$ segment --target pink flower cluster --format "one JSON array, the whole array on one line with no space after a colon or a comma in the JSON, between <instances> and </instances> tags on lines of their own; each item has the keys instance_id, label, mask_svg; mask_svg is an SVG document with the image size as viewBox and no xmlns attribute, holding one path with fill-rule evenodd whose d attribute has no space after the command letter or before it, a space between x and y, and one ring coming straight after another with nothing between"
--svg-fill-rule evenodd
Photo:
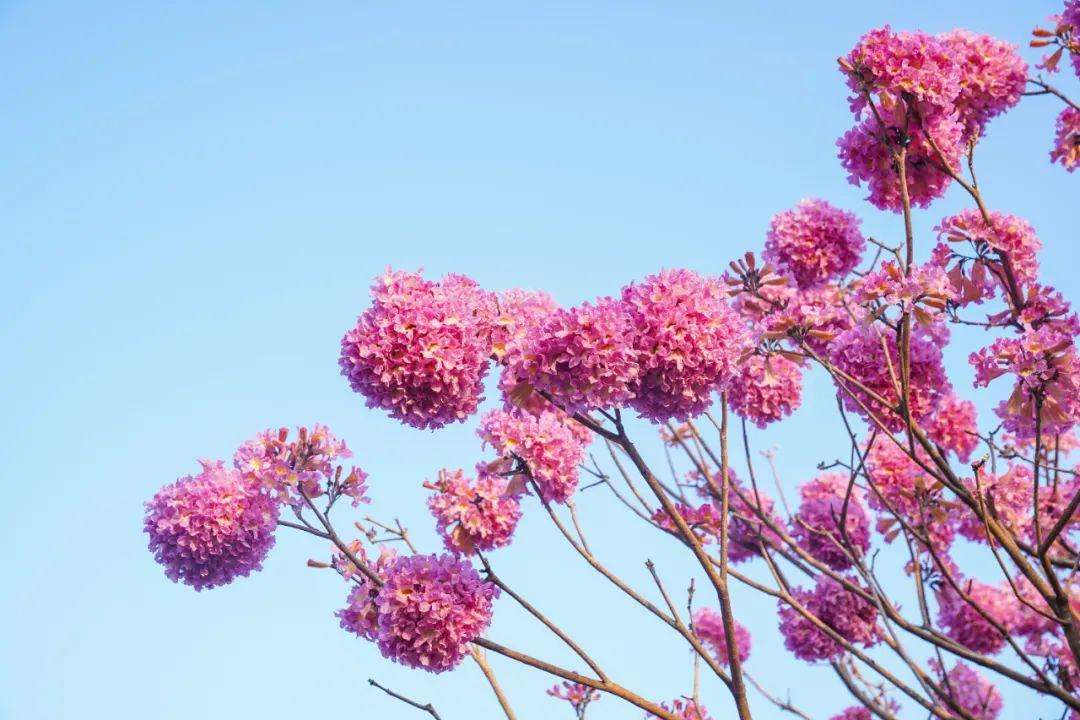
<instances>
[{"instance_id":1,"label":"pink flower cluster","mask_svg":"<svg viewBox=\"0 0 1080 720\"><path fill-rule=\"evenodd\" d=\"M969 242L982 263L988 264L990 271L1000 273L1000 264L987 254L995 252L1006 258L1018 283L1027 284L1035 281L1038 271L1037 253L1041 248L1041 243L1031 225L1019 217L995 211L989 212L989 225L978 210L969 208L942 220L937 228L939 235L951 242Z\"/></svg>"},{"instance_id":2,"label":"pink flower cluster","mask_svg":"<svg viewBox=\"0 0 1080 720\"><path fill-rule=\"evenodd\" d=\"M801 405L802 375L799 365L780 354L763 355L754 354L747 357L739 367L728 390L728 401L733 412L762 428L789 415Z\"/></svg>"},{"instance_id":3,"label":"pink flower cluster","mask_svg":"<svg viewBox=\"0 0 1080 720\"><path fill-rule=\"evenodd\" d=\"M868 419L873 424L874 417L891 431L899 431L904 425L903 418L892 409L897 403L900 395L898 385L893 379L899 379L900 355L895 335L883 332L878 326L857 326L845 332L835 339L830 348L830 358L835 367L858 382L844 381L845 389L841 393L846 408ZM922 335L912 334L910 346L910 386L909 407L913 418L919 421L929 416L942 398L951 392L951 387L943 366L941 349L936 343Z\"/></svg>"},{"instance_id":4,"label":"pink flower cluster","mask_svg":"<svg viewBox=\"0 0 1080 720\"><path fill-rule=\"evenodd\" d=\"M1042 325L1038 329L1026 331L1018 337L1000 338L986 348L971 354L969 359L976 372L976 386L986 387L992 380L1006 374L1015 375L1016 381L1012 394L996 408L995 412L1003 420L1006 430L1022 438L1035 437L1037 427L1049 435L1062 434L1072 428L1080 418L1080 363L1072 335L1053 325Z\"/></svg>"},{"instance_id":5,"label":"pink flower cluster","mask_svg":"<svg viewBox=\"0 0 1080 720\"><path fill-rule=\"evenodd\" d=\"M438 428L473 415L482 397L482 383L492 351L492 298L470 279L452 274L437 282L426 280L418 273L387 271L372 287L373 302L342 340L339 364L352 389L365 397L368 407L381 408L401 422L419 428Z\"/></svg>"},{"instance_id":6,"label":"pink flower cluster","mask_svg":"<svg viewBox=\"0 0 1080 720\"><path fill-rule=\"evenodd\" d=\"M581 684L563 680L562 684L557 684L546 691L548 695L567 701L579 717L584 717L585 708L591 703L598 701L602 696L600 691Z\"/></svg>"},{"instance_id":7,"label":"pink flower cluster","mask_svg":"<svg viewBox=\"0 0 1080 720\"><path fill-rule=\"evenodd\" d=\"M701 414L712 404L712 392L726 387L747 344L747 334L738 316L727 304L725 290L718 281L684 269L666 270L625 287L622 292L622 302L631 319L633 348L637 355L638 378L630 404L643 416L658 423L674 420L683 421Z\"/></svg>"},{"instance_id":8,"label":"pink flower cluster","mask_svg":"<svg viewBox=\"0 0 1080 720\"><path fill-rule=\"evenodd\" d=\"M859 487L851 487L849 495L849 477L839 473L824 473L799 487L802 502L792 522L792 533L801 547L814 557L835 570L844 570L852 567L854 563L847 548L853 548L862 557L870 548L870 521L862 500L863 492ZM843 532L840 524L844 518Z\"/></svg>"},{"instance_id":9,"label":"pink flower cluster","mask_svg":"<svg viewBox=\"0 0 1080 720\"><path fill-rule=\"evenodd\" d=\"M878 531L885 533L886 540L892 539L896 521L893 517L893 512L922 536L926 537L936 550L947 550L952 543L955 532L941 490L932 477L901 448L889 439L879 438L868 447L866 457L866 471L871 487L867 502L879 515ZM921 452L917 455L924 464L931 466L929 459Z\"/></svg>"},{"instance_id":10,"label":"pink flower cluster","mask_svg":"<svg viewBox=\"0 0 1080 720\"><path fill-rule=\"evenodd\" d=\"M220 462L203 461L201 474L183 477L158 491L146 505L144 530L149 537L149 548L170 579L190 585L197 590L214 588L261 569L261 563L273 546L280 505L269 494Z\"/></svg>"},{"instance_id":11,"label":"pink flower cluster","mask_svg":"<svg viewBox=\"0 0 1080 720\"><path fill-rule=\"evenodd\" d=\"M944 163L955 168L962 154L963 125L952 115L938 114L923 118L922 123L913 125L887 120L884 126L873 117L866 118L844 134L837 142L841 164L848 173L848 182L857 186L865 183L869 189L868 201L879 209L900 212L903 206L902 187L892 149L903 144L906 148L904 170L909 200L913 206L925 208L943 195L951 182L950 176L941 168Z\"/></svg>"},{"instance_id":12,"label":"pink flower cluster","mask_svg":"<svg viewBox=\"0 0 1080 720\"><path fill-rule=\"evenodd\" d=\"M1071 173L1080 165L1080 110L1067 106L1057 117L1055 128L1054 144L1050 152L1051 161L1059 163ZM1073 57L1080 58L1080 52Z\"/></svg>"},{"instance_id":13,"label":"pink flower cluster","mask_svg":"<svg viewBox=\"0 0 1080 720\"><path fill-rule=\"evenodd\" d=\"M491 331L492 351L495 357L500 359L519 350L530 334L559 308L547 292L511 289L498 294L495 301L496 309Z\"/></svg>"},{"instance_id":14,"label":"pink flower cluster","mask_svg":"<svg viewBox=\"0 0 1080 720\"><path fill-rule=\"evenodd\" d=\"M850 644L872 647L881 640L881 632L877 624L877 609L871 602L855 594L838 582L826 576L820 576L813 590L795 589L792 593L796 601L812 615ZM785 647L797 657L810 662L837 658L845 651L843 646L792 606L781 601L780 606L780 631L785 640Z\"/></svg>"},{"instance_id":15,"label":"pink flower cluster","mask_svg":"<svg viewBox=\"0 0 1080 720\"><path fill-rule=\"evenodd\" d=\"M435 491L428 501L428 507L437 521L437 532L442 536L444 544L450 552L470 554L478 550L487 551L508 545L521 515L519 496L510 486L511 479L489 472L485 464L479 464L477 478L467 477L462 470L441 470L435 484L425 485Z\"/></svg>"},{"instance_id":16,"label":"pink flower cluster","mask_svg":"<svg viewBox=\"0 0 1080 720\"><path fill-rule=\"evenodd\" d=\"M570 412L583 412L623 405L633 398L633 390L640 373L637 354L633 347L633 322L623 303L610 298L602 298L594 304L586 303L570 309L561 309L550 315L532 334L521 350L507 358L513 377L553 397Z\"/></svg>"},{"instance_id":17,"label":"pink flower cluster","mask_svg":"<svg viewBox=\"0 0 1080 720\"><path fill-rule=\"evenodd\" d=\"M500 594L496 586L482 579L471 565L450 555L414 555L390 558L381 569L383 584L377 588L368 579L350 594L348 608L339 613L343 626L362 636L375 641L384 657L407 666L437 673L455 668L467 653L469 644L483 633L490 624L493 600Z\"/></svg>"},{"instance_id":18,"label":"pink flower cluster","mask_svg":"<svg viewBox=\"0 0 1080 720\"><path fill-rule=\"evenodd\" d=\"M961 462L967 462L979 442L976 409L974 403L959 398L954 394L950 394L939 402L932 416L928 420L927 434L932 441L940 447L953 452Z\"/></svg>"},{"instance_id":19,"label":"pink flower cluster","mask_svg":"<svg viewBox=\"0 0 1080 720\"><path fill-rule=\"evenodd\" d=\"M346 607L336 612L342 628L370 641L376 641L379 635L377 599L380 591L380 585L360 571L340 550L335 557L335 566L346 580L355 580L354 585L348 596ZM398 556L395 550L384 547L371 569L380 578L384 577L388 567L397 560ZM353 541L350 550L360 562L367 564L368 560L364 548L358 541Z\"/></svg>"},{"instance_id":20,"label":"pink flower cluster","mask_svg":"<svg viewBox=\"0 0 1080 720\"><path fill-rule=\"evenodd\" d=\"M988 122L1017 104L1025 90L1028 67L1013 46L990 36L959 29L937 36L950 51L958 71L960 89L955 99L955 107L965 127L966 137L978 139Z\"/></svg>"},{"instance_id":21,"label":"pink flower cluster","mask_svg":"<svg viewBox=\"0 0 1080 720\"><path fill-rule=\"evenodd\" d=\"M853 706L844 709L842 712L829 719L831 720L873 720L873 716L867 708L862 706Z\"/></svg>"},{"instance_id":22,"label":"pink flower cluster","mask_svg":"<svg viewBox=\"0 0 1080 720\"><path fill-rule=\"evenodd\" d=\"M721 665L730 665L730 658L725 627L721 614L710 608L702 607L693 613L693 630ZM749 657L751 646L751 637L747 629L737 622L733 621L735 644L738 660L744 663Z\"/></svg>"},{"instance_id":23,"label":"pink flower cluster","mask_svg":"<svg viewBox=\"0 0 1080 720\"><path fill-rule=\"evenodd\" d=\"M343 480L340 475L339 460L353 457L345 442L336 437L326 426L315 424L311 430L305 427L298 428L295 439L289 440L289 429L265 430L241 445L234 454L233 463L235 468L253 483L266 489L285 502L298 507L304 504L304 495L311 499L327 493L351 496L354 506L367 501L367 474L355 466Z\"/></svg>"},{"instance_id":24,"label":"pink flower cluster","mask_svg":"<svg viewBox=\"0 0 1080 720\"><path fill-rule=\"evenodd\" d=\"M693 700L683 699L674 699L670 705L662 702L661 707L665 710L675 715L678 720L712 720L712 716L708 712L706 708ZM658 717L650 714L646 716L646 720L659 720Z\"/></svg>"},{"instance_id":25,"label":"pink flower cluster","mask_svg":"<svg viewBox=\"0 0 1080 720\"><path fill-rule=\"evenodd\" d=\"M958 580L957 584L962 593L947 583L937 591L938 611L938 622L947 636L963 646L983 654L995 654L1003 648L1007 638L995 627L995 623L1007 632L1015 620L1019 603L1009 587L992 586L975 580Z\"/></svg>"},{"instance_id":26,"label":"pink flower cluster","mask_svg":"<svg viewBox=\"0 0 1080 720\"><path fill-rule=\"evenodd\" d=\"M935 36L920 32L894 32L887 26L866 32L849 55L839 60L853 94L850 102L858 123L838 141L841 161L853 184L866 183L870 189L869 202L880 208L899 212L903 206L900 176L895 158L904 155L903 168L911 204L923 207L942 195L951 181L947 168L955 168L966 146L981 137L989 120L1017 104L1025 86L1026 66L1013 47L991 37L959 30Z\"/></svg>"},{"instance_id":27,"label":"pink flower cluster","mask_svg":"<svg viewBox=\"0 0 1080 720\"><path fill-rule=\"evenodd\" d=\"M1080 78L1080 0L1065 0L1065 5L1060 17L1061 25L1068 26L1071 40L1070 47L1070 58L1076 75Z\"/></svg>"},{"instance_id":28,"label":"pink flower cluster","mask_svg":"<svg viewBox=\"0 0 1080 720\"><path fill-rule=\"evenodd\" d=\"M1000 714L1003 707L1003 701L999 690L982 675L959 661L951 670L944 674L940 685L945 688L950 700L964 710L976 720L996 720ZM942 672L939 665L938 672Z\"/></svg>"},{"instance_id":29,"label":"pink flower cluster","mask_svg":"<svg viewBox=\"0 0 1080 720\"><path fill-rule=\"evenodd\" d=\"M511 411L496 409L484 414L477 433L485 443L489 443L501 456L509 459L520 458L539 488L542 498L548 502L563 503L572 495L577 486L579 475L578 467L584 459L587 444L581 433L575 427L576 423L556 410L547 410L535 415L519 410Z\"/></svg>"},{"instance_id":30,"label":"pink flower cluster","mask_svg":"<svg viewBox=\"0 0 1080 720\"><path fill-rule=\"evenodd\" d=\"M800 202L792 209L779 213L772 218L767 236L764 253L765 260L791 276L801 289L817 286L827 281L841 278L857 266L865 247L865 240L859 229L860 221L854 214L840 209L821 199L808 199Z\"/></svg>"}]
</instances>

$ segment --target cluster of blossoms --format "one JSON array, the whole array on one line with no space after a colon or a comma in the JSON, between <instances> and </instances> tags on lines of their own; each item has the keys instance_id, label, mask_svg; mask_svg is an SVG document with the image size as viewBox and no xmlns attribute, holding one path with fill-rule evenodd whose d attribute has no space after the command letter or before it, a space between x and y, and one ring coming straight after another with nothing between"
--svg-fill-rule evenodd
<instances>
[{"instance_id":1,"label":"cluster of blossoms","mask_svg":"<svg viewBox=\"0 0 1080 720\"><path fill-rule=\"evenodd\" d=\"M954 703L976 720L997 720L1004 704L999 690L983 676L964 663L957 662L947 673L935 662L934 666L941 676L941 686L947 690L948 698L942 698L947 704Z\"/></svg>"},{"instance_id":2,"label":"cluster of blossoms","mask_svg":"<svg viewBox=\"0 0 1080 720\"><path fill-rule=\"evenodd\" d=\"M800 365L779 353L767 355L755 354L747 357L732 380L728 393L728 398L732 411L762 428L789 415L801 405L802 375Z\"/></svg>"},{"instance_id":3,"label":"cluster of blossoms","mask_svg":"<svg viewBox=\"0 0 1080 720\"><path fill-rule=\"evenodd\" d=\"M703 642L719 663L726 666L731 664L726 631L721 614L709 608L699 608L693 615L693 629L695 633ZM744 663L749 657L751 646L751 637L748 631L739 623L733 620L734 638L734 643L738 660Z\"/></svg>"},{"instance_id":4,"label":"cluster of blossoms","mask_svg":"<svg viewBox=\"0 0 1080 720\"><path fill-rule=\"evenodd\" d=\"M366 473L355 467L346 475L338 461L352 456L350 451L327 427L317 424L311 429L300 427L291 441L287 429L262 432L236 449L231 470L220 461L201 461L204 470L198 475L184 477L158 491L146 505L144 528L150 539L149 547L170 578L200 589L218 587L257 570L272 547L282 503L297 508L314 497L327 496L330 505L343 495L352 498L354 505L366 501Z\"/></svg>"},{"instance_id":5,"label":"cluster of blossoms","mask_svg":"<svg viewBox=\"0 0 1080 720\"><path fill-rule=\"evenodd\" d=\"M835 207L821 199L808 199L800 202L793 208L773 216L767 236L764 253L764 259L792 277L800 289L806 289L844 276L857 265L865 248L865 240L859 229L860 221L854 214Z\"/></svg>"},{"instance_id":6,"label":"cluster of blossoms","mask_svg":"<svg viewBox=\"0 0 1080 720\"><path fill-rule=\"evenodd\" d=\"M268 494L219 462L202 461L203 471L197 475L184 477L158 491L146 505L144 528L149 537L149 547L158 562L164 566L166 575L175 582L183 582L199 590L217 587L261 569L261 563L273 546L280 505Z\"/></svg>"},{"instance_id":7,"label":"cluster of blossoms","mask_svg":"<svg viewBox=\"0 0 1080 720\"><path fill-rule=\"evenodd\" d=\"M364 638L375 641L383 656L404 665L437 673L455 668L467 654L469 645L486 630L491 620L492 602L500 593L496 586L482 579L472 566L450 555L414 555L391 557L378 568L379 584L369 578L350 593L348 608L338 613L343 626Z\"/></svg>"},{"instance_id":8,"label":"cluster of blossoms","mask_svg":"<svg viewBox=\"0 0 1080 720\"><path fill-rule=\"evenodd\" d=\"M581 684L563 680L562 684L557 684L546 691L548 695L567 701L579 718L584 718L587 707L601 698L601 693L597 690Z\"/></svg>"},{"instance_id":9,"label":"cluster of blossoms","mask_svg":"<svg viewBox=\"0 0 1080 720\"><path fill-rule=\"evenodd\" d=\"M679 720L713 720L704 706L693 700L680 698L673 700L670 704L662 702L661 706L664 710L670 712ZM660 720L655 715L647 715L645 720Z\"/></svg>"},{"instance_id":10,"label":"cluster of blossoms","mask_svg":"<svg viewBox=\"0 0 1080 720\"><path fill-rule=\"evenodd\" d=\"M982 135L989 120L1017 104L1025 87L1027 66L1011 46L988 36L959 30L935 36L920 32L894 32L887 26L869 31L840 63L852 91L851 104L857 124L838 141L841 162L853 184L867 183L870 193L868 200L879 209L901 211L903 204L898 159L902 157L910 204L924 208L943 194L951 181L951 175L965 149Z\"/></svg>"},{"instance_id":11,"label":"cluster of blossoms","mask_svg":"<svg viewBox=\"0 0 1080 720\"><path fill-rule=\"evenodd\" d=\"M329 494L334 498L339 495L351 497L354 506L367 501L367 474L355 466L343 479L338 461L353 457L345 442L340 440L325 426L315 424L311 430L304 427L299 428L295 439L289 440L289 429L265 430L241 445L234 454L233 465L243 476L291 505L298 507L303 505L305 496L309 499Z\"/></svg>"},{"instance_id":12,"label":"cluster of blossoms","mask_svg":"<svg viewBox=\"0 0 1080 720\"><path fill-rule=\"evenodd\" d=\"M1059 163L1070 172L1074 171L1080 164L1080 110L1067 106L1056 119L1054 143L1050 153L1051 161Z\"/></svg>"},{"instance_id":13,"label":"cluster of blossoms","mask_svg":"<svg viewBox=\"0 0 1080 720\"><path fill-rule=\"evenodd\" d=\"M879 514L878 528L888 542L900 531L896 526L897 518L915 532L921 543L927 543L937 550L947 550L953 542L955 531L951 518L952 505L945 499L941 488L923 467L929 465L929 460L924 453L917 453L918 462L908 455L905 450L892 441L880 438L868 445L866 453L866 474L871 488L867 498L869 506Z\"/></svg>"},{"instance_id":14,"label":"cluster of blossoms","mask_svg":"<svg viewBox=\"0 0 1080 720\"><path fill-rule=\"evenodd\" d=\"M1018 600L1008 586L993 586L974 580L958 581L956 586L946 583L937 591L938 611L938 623L944 630L946 635L961 645L977 652L985 654L995 654L1004 647L1006 640L999 628L1008 631L1017 613Z\"/></svg>"},{"instance_id":15,"label":"cluster of blossoms","mask_svg":"<svg viewBox=\"0 0 1080 720\"><path fill-rule=\"evenodd\" d=\"M395 419L418 428L438 428L473 414L482 398L482 382L487 372L491 352L492 298L473 281L460 275L449 275L438 282L426 280L418 273L388 271L372 285L372 303L342 340L339 364L352 389L365 397L368 407L385 409Z\"/></svg>"},{"instance_id":16,"label":"cluster of blossoms","mask_svg":"<svg viewBox=\"0 0 1080 720\"><path fill-rule=\"evenodd\" d=\"M1043 325L1037 329L1026 331L1018 337L998 339L990 346L972 354L970 360L976 372L976 385L984 387L996 378L1007 374L1015 376L1016 380L1012 394L996 408L995 412L1002 420L1007 431L1025 439L1034 437L1037 430L1052 435L1064 434L1080 420L1080 363L1072 334L1052 325Z\"/></svg>"},{"instance_id":17,"label":"cluster of blossoms","mask_svg":"<svg viewBox=\"0 0 1080 720\"><path fill-rule=\"evenodd\" d=\"M719 281L685 270L666 270L623 288L622 299L634 327L633 346L638 358L639 378L631 404L642 416L659 423L674 419L682 421L701 414L711 405L713 392L724 388L736 371L736 366L747 343L746 331L739 317L726 303L727 293Z\"/></svg>"},{"instance_id":18,"label":"cluster of blossoms","mask_svg":"<svg viewBox=\"0 0 1080 720\"><path fill-rule=\"evenodd\" d=\"M1037 254L1042 245L1031 225L1019 217L994 211L989 212L989 224L978 210L966 209L955 215L943 219L937 228L940 237L952 243L966 243L974 256L970 263L972 268L965 276L969 282L974 282L976 268L981 268L980 281L972 291L956 293L967 302L981 300L994 295L995 283L1007 285L1004 262L1017 283L1026 284L1033 282L1038 274ZM957 253L937 251L936 260L943 265L953 258L964 258ZM953 283L958 292L963 290L954 279Z\"/></svg>"},{"instance_id":19,"label":"cluster of blossoms","mask_svg":"<svg viewBox=\"0 0 1080 720\"><path fill-rule=\"evenodd\" d=\"M825 473L800 486L801 505L792 522L792 535L809 554L835 570L846 570L854 565L854 560L868 551L870 544L870 521L862 499L863 491L851 483L848 476L837 473ZM857 551L859 555L852 559L851 550Z\"/></svg>"},{"instance_id":20,"label":"cluster of blossoms","mask_svg":"<svg viewBox=\"0 0 1080 720\"><path fill-rule=\"evenodd\" d=\"M904 418L895 411L901 394L900 381L900 348L897 336L878 325L860 325L847 330L835 339L830 349L830 360L840 372L844 389L841 393L845 407L867 419L871 424L879 423L891 431L900 431L904 425ZM951 385L944 369L941 347L935 339L924 334L913 334L910 341L909 354L909 391L908 406L911 416L921 422L935 410L940 400L951 393Z\"/></svg>"},{"instance_id":21,"label":"cluster of blossoms","mask_svg":"<svg viewBox=\"0 0 1080 720\"><path fill-rule=\"evenodd\" d=\"M515 492L510 479L492 472L484 463L477 466L478 478L468 478L462 470L440 470L437 482L425 486L436 492L428 499L428 506L437 523L437 531L442 537L446 548L452 552L469 554L477 550L487 551L508 545L521 514L519 502L519 492Z\"/></svg>"},{"instance_id":22,"label":"cluster of blossoms","mask_svg":"<svg viewBox=\"0 0 1080 720\"><path fill-rule=\"evenodd\" d=\"M979 442L976 409L974 403L951 394L942 399L938 404L928 424L927 433L930 439L939 447L954 453L960 462L966 463Z\"/></svg>"},{"instance_id":23,"label":"cluster of blossoms","mask_svg":"<svg viewBox=\"0 0 1080 720\"><path fill-rule=\"evenodd\" d=\"M570 498L577 486L579 475L578 467L584 459L587 441L575 428L575 424L558 411L543 411L536 415L525 412L496 409L486 414L481 420L478 433L482 440L493 447L505 459L521 459L546 502L562 503Z\"/></svg>"},{"instance_id":24,"label":"cluster of blossoms","mask_svg":"<svg viewBox=\"0 0 1080 720\"><path fill-rule=\"evenodd\" d=\"M812 590L796 589L792 591L795 601L825 626L851 644L871 647L881 640L882 635L877 623L877 610L871 601L856 594L832 578L821 576ZM810 662L837 658L845 652L843 645L790 604L780 602L780 631L784 638L786 648L799 658Z\"/></svg>"}]
</instances>

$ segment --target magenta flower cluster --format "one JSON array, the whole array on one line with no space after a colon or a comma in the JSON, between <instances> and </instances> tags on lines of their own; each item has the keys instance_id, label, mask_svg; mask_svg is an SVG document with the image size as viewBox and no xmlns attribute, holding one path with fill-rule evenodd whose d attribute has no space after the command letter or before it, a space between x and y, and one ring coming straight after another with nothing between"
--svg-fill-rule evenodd
<instances>
[{"instance_id":1,"label":"magenta flower cluster","mask_svg":"<svg viewBox=\"0 0 1080 720\"><path fill-rule=\"evenodd\" d=\"M713 393L726 387L748 342L747 332L739 317L726 303L726 292L718 281L687 270L666 270L623 288L622 301L631 319L633 346L637 358L638 378L630 404L643 416L659 423L674 420L683 421L703 413L711 405Z\"/></svg>"},{"instance_id":2,"label":"magenta flower cluster","mask_svg":"<svg viewBox=\"0 0 1080 720\"><path fill-rule=\"evenodd\" d=\"M868 514L863 503L863 490L851 483L847 475L832 472L822 474L800 486L801 505L792 521L792 535L809 554L835 570L845 570L851 568L870 548L870 524ZM857 551L858 555L853 558L850 551Z\"/></svg>"},{"instance_id":3,"label":"magenta flower cluster","mask_svg":"<svg viewBox=\"0 0 1080 720\"><path fill-rule=\"evenodd\" d=\"M790 415L801 405L802 373L799 364L779 354L763 355L755 354L746 358L740 366L728 390L728 401L733 412L763 428Z\"/></svg>"},{"instance_id":4,"label":"magenta flower cluster","mask_svg":"<svg viewBox=\"0 0 1080 720\"><path fill-rule=\"evenodd\" d=\"M779 213L772 218L765 245L764 258L794 279L799 288L806 289L843 276L855 268L861 258L866 242L859 228L861 221L853 214L835 207L825 200L809 199L800 202L792 209Z\"/></svg>"},{"instance_id":5,"label":"magenta flower cluster","mask_svg":"<svg viewBox=\"0 0 1080 720\"><path fill-rule=\"evenodd\" d=\"M693 613L693 630L721 665L730 665L730 657L725 626L721 614L711 608L703 607ZM744 662L749 658L751 647L751 637L749 631L739 623L733 620L733 624L736 653L740 662Z\"/></svg>"},{"instance_id":6,"label":"magenta flower cluster","mask_svg":"<svg viewBox=\"0 0 1080 720\"><path fill-rule=\"evenodd\" d=\"M854 593L832 578L822 575L812 590L796 589L792 591L795 600L839 637L853 645L871 647L881 640L881 631L877 623L877 609L870 601ZM799 658L808 661L817 661L837 658L844 653L844 646L791 605L781 603L779 612L780 618L780 631L784 638L786 648Z\"/></svg>"},{"instance_id":7,"label":"magenta flower cluster","mask_svg":"<svg viewBox=\"0 0 1080 720\"><path fill-rule=\"evenodd\" d=\"M146 505L144 530L149 537L149 548L172 581L188 584L198 590L214 588L261 569L263 560L273 546L279 506L271 496L233 470L226 469L221 462L203 461L203 470L197 475L184 477L158 491Z\"/></svg>"},{"instance_id":8,"label":"magenta flower cluster","mask_svg":"<svg viewBox=\"0 0 1080 720\"><path fill-rule=\"evenodd\" d=\"M428 507L437 522L436 528L448 551L469 554L478 550L487 551L508 545L520 517L519 494L510 487L510 479L488 470L487 465L482 463L477 467L478 477L470 478L461 470L441 470L435 483L428 485L434 492L428 500Z\"/></svg>"},{"instance_id":9,"label":"magenta flower cluster","mask_svg":"<svg viewBox=\"0 0 1080 720\"><path fill-rule=\"evenodd\" d=\"M345 334L341 344L340 366L352 389L365 397L368 407L382 409L401 422L419 428L438 428L464 419L473 414L482 398L482 384L492 350L491 315L491 297L471 280L451 274L439 282L427 281L418 273L388 271L372 285L373 304L359 318L356 326Z\"/></svg>"},{"instance_id":10,"label":"magenta flower cluster","mask_svg":"<svg viewBox=\"0 0 1080 720\"><path fill-rule=\"evenodd\" d=\"M543 411L536 416L525 412L496 409L483 416L477 433L484 442L491 445L500 456L509 459L521 459L537 486L543 499L549 502L562 503L570 498L577 486L579 477L578 467L584 459L586 444L566 416L555 410Z\"/></svg>"},{"instance_id":11,"label":"magenta flower cluster","mask_svg":"<svg viewBox=\"0 0 1080 720\"><path fill-rule=\"evenodd\" d=\"M493 600L500 594L496 586L482 579L470 564L447 554L402 556L390 559L381 570L383 584L378 588L368 579L350 594L348 607L339 613L343 626L366 638L374 640L383 656L404 665L437 673L455 668L467 654L470 643L482 634L490 624Z\"/></svg>"}]
</instances>

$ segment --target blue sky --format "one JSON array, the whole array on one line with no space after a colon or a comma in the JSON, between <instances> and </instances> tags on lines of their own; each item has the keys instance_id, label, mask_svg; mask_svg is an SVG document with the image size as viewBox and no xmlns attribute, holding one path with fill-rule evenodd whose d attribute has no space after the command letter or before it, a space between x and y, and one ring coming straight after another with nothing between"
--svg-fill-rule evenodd
<instances>
[{"instance_id":1,"label":"blue sky","mask_svg":"<svg viewBox=\"0 0 1080 720\"><path fill-rule=\"evenodd\" d=\"M303 566L322 551L308 539L283 533L262 574L202 595L167 582L145 548L140 504L161 485L196 469L196 457L227 457L243 439L263 428L324 421L345 438L372 479L373 513L403 519L426 549L437 548L420 483L443 467L470 467L481 453L470 423L434 434L407 429L365 408L336 372L337 342L367 302L369 280L387 266L468 273L489 288L542 287L567 304L608 293L662 266L719 272L744 249L760 250L769 216L806 196L822 196L861 215L868 234L895 241L898 222L864 203L835 160L834 141L851 123L834 59L876 24L940 31L962 26L1024 43L1031 27L1058 7L1046 2L767 3L302 3L11 2L0 2L0 132L7 140L0 168L0 345L0 445L9 505L0 529L5 568L0 610L0 716L14 718L418 717L367 687L368 677L436 704L446 719L499 716L474 666L437 678L390 665L368 645L339 631L331 614L345 599L342 583ZM689 660L680 645L580 566L533 506L513 547L492 557L498 572L582 640L614 676L660 700L688 692ZM1036 97L993 124L978 166L990 205L1029 218L1043 239L1045 279L1075 297L1077 179L1046 162L1056 104ZM684 587L693 566L661 538L645 539L608 496L592 490L579 503L595 550L646 591L645 558L653 558L674 587ZM790 662L778 643L772 604L738 594L756 643L749 670L822 718L842 707L837 686L826 671ZM790 487L844 449L827 384L812 377L805 409L784 426L754 437L759 449L778 444L783 481ZM522 720L570 715L542 693L549 679L498 660L494 663ZM504 598L490 636L562 662L571 660ZM916 220L923 252L937 219L965 204L956 190ZM961 389L971 377L962 358L982 338L959 332L952 360ZM595 720L639 716L635 710L608 698L596 706ZM718 719L730 715L722 687L707 681L704 694ZM1009 692L1007 717L1025 705ZM777 715L755 697L761 718Z\"/></svg>"}]
</instances>

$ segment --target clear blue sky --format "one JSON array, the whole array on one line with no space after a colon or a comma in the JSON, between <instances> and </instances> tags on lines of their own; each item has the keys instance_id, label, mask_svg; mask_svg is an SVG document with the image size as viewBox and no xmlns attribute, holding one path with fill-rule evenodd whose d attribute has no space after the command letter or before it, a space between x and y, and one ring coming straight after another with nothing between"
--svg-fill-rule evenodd
<instances>
[{"instance_id":1,"label":"clear blue sky","mask_svg":"<svg viewBox=\"0 0 1080 720\"><path fill-rule=\"evenodd\" d=\"M471 466L479 454L472 423L434 434L407 429L365 409L336 372L338 338L366 305L369 280L387 266L468 273L488 287L542 287L567 304L608 292L664 265L718 272L743 249L760 249L769 216L806 196L821 196L861 214L868 233L895 240L896 220L865 205L836 162L834 140L851 124L834 60L865 30L881 23L937 31L963 26L1025 43L1030 28L1058 7L1046 2L790 3L296 3L18 2L0 1L0 136L0 300L0 447L9 502L0 533L4 562L0 610L0 716L7 718L417 718L417 714L367 688L368 676L437 703L446 720L499 716L474 666L437 678L390 665L365 643L340 632L331 614L346 594L338 580L303 567L317 546L283 533L262 574L201 595L167 582L145 548L140 504L162 484L196 469L196 457L227 457L239 442L263 427L325 421L347 440L371 478L374 512L402 517L426 548L436 548L420 485L441 467ZM591 647L615 676L662 699L688 692L689 662L680 645L582 569L532 507L514 546L492 558L502 575ZM1055 104L1037 97L993 125L979 165L990 204L1030 219L1045 242L1046 279L1077 297L1076 210L1080 179L1046 163ZM692 566L660 538L646 542L606 495L591 491L580 500L595 549L638 586L648 589L643 560L653 557L673 586L684 587ZM829 673L790 662L778 644L772 603L737 595L756 639L750 670L821 717L840 709L840 695ZM755 442L781 445L784 480L790 487L843 448L827 388L819 377L809 382L807 410ZM522 720L570 716L542 694L547 678L494 661ZM549 657L570 660L503 599L491 636ZM917 219L924 251L934 222L964 201L955 193ZM596 706L595 720L638 717L637 711L608 698ZM731 715L721 687L708 681L705 696L718 720ZM962 342L954 356L961 387L967 384ZM1006 718L1031 711L1012 696ZM755 699L763 719L777 714Z\"/></svg>"}]
</instances>

